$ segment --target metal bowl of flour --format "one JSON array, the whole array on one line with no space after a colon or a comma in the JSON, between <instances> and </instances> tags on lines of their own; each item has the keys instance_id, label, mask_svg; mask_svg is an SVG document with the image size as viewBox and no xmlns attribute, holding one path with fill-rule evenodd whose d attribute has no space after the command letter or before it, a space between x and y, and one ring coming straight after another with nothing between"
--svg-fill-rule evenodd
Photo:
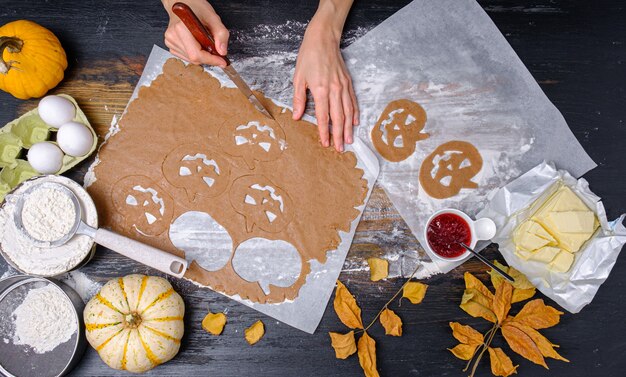
<instances>
[{"instance_id":1,"label":"metal bowl of flour","mask_svg":"<svg viewBox=\"0 0 626 377\"><path fill-rule=\"evenodd\" d=\"M59 377L68 374L80 361L87 345L82 315L84 304L80 296L70 287L53 279L23 275L17 275L0 280L0 331L0 375L11 377ZM50 285L64 296L73 308L72 315L77 325L77 331L72 334L69 340L44 353L37 353L34 349L27 345L16 344L15 333L16 327L13 312L23 303L28 291Z\"/></svg>"}]
</instances>

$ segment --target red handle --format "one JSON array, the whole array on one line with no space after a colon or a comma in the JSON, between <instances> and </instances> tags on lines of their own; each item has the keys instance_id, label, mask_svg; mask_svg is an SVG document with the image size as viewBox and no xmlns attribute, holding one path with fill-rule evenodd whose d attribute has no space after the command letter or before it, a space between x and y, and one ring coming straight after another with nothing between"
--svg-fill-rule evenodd
<instances>
[{"instance_id":1,"label":"red handle","mask_svg":"<svg viewBox=\"0 0 626 377\"><path fill-rule=\"evenodd\" d=\"M178 16L201 46L205 50L214 55L222 57L226 62L227 65L231 65L229 59L225 56L219 54L216 49L214 40L208 31L188 5L177 1L172 7L172 11Z\"/></svg>"}]
</instances>

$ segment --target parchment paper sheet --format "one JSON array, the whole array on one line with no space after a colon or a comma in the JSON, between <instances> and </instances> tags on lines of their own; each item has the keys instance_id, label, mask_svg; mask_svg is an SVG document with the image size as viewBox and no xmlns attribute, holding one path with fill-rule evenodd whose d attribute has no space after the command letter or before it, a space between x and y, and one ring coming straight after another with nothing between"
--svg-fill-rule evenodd
<instances>
[{"instance_id":1,"label":"parchment paper sheet","mask_svg":"<svg viewBox=\"0 0 626 377\"><path fill-rule=\"evenodd\" d=\"M554 161L558 167L566 169L578 177L596 166L574 137L560 113L547 98L505 39L480 6L473 0L415 0L344 50L347 66L352 76L362 115L358 135L371 146L370 132L384 108L392 100L406 98L421 104L428 115L424 132L430 133L430 138L418 142L416 152L404 162L391 163L380 158L381 172L379 180L397 209L422 245L424 223L433 212L444 207L454 207L475 215L483 206L490 191L505 184L544 160ZM419 169L424 158L438 146L450 140L468 141L478 148L484 160L482 171L472 180L480 186L475 190L463 190L457 196L443 200L431 199L420 187L418 180ZM463 262L451 264L433 258L444 273Z\"/></svg>"},{"instance_id":2,"label":"parchment paper sheet","mask_svg":"<svg viewBox=\"0 0 626 377\"><path fill-rule=\"evenodd\" d=\"M564 170L556 170L553 164L543 162L507 185L490 193L490 202L476 217L490 217L497 225L498 231L492 242L499 243L499 249L509 265L514 267L526 275L531 282L543 293L554 300L565 309L573 313L579 312L583 307L591 302L600 286L607 278L626 240L626 230L622 223L625 215L611 222L608 221L604 207L599 197L592 193L586 180L582 178L577 180ZM527 208L537 200L545 200L554 190L559 182L572 189L598 216L601 228L593 238L585 244L581 250L575 254L575 260L570 270L565 273L559 273L548 270L545 264L537 261L524 261L515 255L515 246L512 239L515 227L532 215Z\"/></svg>"},{"instance_id":3,"label":"parchment paper sheet","mask_svg":"<svg viewBox=\"0 0 626 377\"><path fill-rule=\"evenodd\" d=\"M368 193L364 204L358 208L360 212L359 216L352 221L349 233L340 232L341 242L337 250L329 251L326 263L322 264L316 261L311 261L311 271L304 286L300 289L298 297L292 301L288 301L278 304L262 304L254 303L248 300L243 300L238 296L227 296L287 324L309 333L313 333L319 324L331 295L349 249L356 229L379 172L379 167L377 158L362 141L358 140L351 146L345 149L355 153L358 160L357 167L364 170L364 178L368 183ZM148 86L162 71L163 65L167 59L174 58L170 53L158 47L154 46L139 81L131 98L130 102L136 98L140 86ZM203 239L204 230L199 230L197 235L191 234L189 229L183 229L181 234L178 238L185 237L189 239ZM218 78L224 86L235 87L226 76L207 69L209 73ZM307 121L315 123L315 118L305 117ZM113 126L111 133L118 132L117 128ZM216 240L224 238L214 234ZM287 106L275 101L277 105L284 107ZM277 260L275 264L281 266L281 262ZM170 239L173 234L170 230Z\"/></svg>"}]
</instances>

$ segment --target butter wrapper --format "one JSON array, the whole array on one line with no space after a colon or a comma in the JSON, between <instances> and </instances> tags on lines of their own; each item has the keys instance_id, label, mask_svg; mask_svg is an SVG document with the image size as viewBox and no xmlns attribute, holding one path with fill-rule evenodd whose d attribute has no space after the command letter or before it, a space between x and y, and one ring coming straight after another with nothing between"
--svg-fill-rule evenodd
<instances>
[{"instance_id":1,"label":"butter wrapper","mask_svg":"<svg viewBox=\"0 0 626 377\"><path fill-rule=\"evenodd\" d=\"M534 286L569 312L576 313L592 301L601 284L607 279L626 240L626 229L622 223L626 215L622 215L616 220L609 222L601 199L590 190L586 179L576 179L565 170L557 170L552 163L543 162L507 185L491 192L488 197L488 202L485 208L477 214L477 218L490 217L496 224L498 230L492 241L499 244L499 249L507 263L525 274ZM575 259L569 271L561 273L550 270L547 264L536 261L527 261L520 258L515 254L516 247L513 241L513 233L517 226L532 215L534 203L545 200L561 185L569 186L596 214L600 223L600 228L575 255Z\"/></svg>"}]
</instances>

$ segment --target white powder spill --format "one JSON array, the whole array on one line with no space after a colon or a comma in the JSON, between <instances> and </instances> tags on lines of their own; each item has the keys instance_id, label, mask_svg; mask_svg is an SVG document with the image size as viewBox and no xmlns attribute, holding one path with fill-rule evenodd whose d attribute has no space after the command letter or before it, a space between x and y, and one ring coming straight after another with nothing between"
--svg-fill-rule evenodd
<instances>
[{"instance_id":1,"label":"white powder spill","mask_svg":"<svg viewBox=\"0 0 626 377\"><path fill-rule=\"evenodd\" d=\"M31 242L22 235L13 222L13 216L17 197L13 195L8 195L3 206L0 210L0 247L13 264L26 273L44 276L54 276L65 272L75 267L87 257L93 245L93 241L90 237L82 235L76 235L65 244L58 247L48 248L41 248L33 246ZM74 191L80 201L84 211L83 220L91 226L97 226L97 212L87 193L83 191L77 183L65 177L59 176L45 176L35 180L26 182L15 192L16 196L41 180L56 182L63 184Z\"/></svg>"},{"instance_id":2,"label":"white powder spill","mask_svg":"<svg viewBox=\"0 0 626 377\"><path fill-rule=\"evenodd\" d=\"M41 241L56 241L68 234L74 225L76 209L69 196L62 191L51 188L42 187L31 192L25 200L22 211L22 222L25 230L35 239Z\"/></svg>"},{"instance_id":3,"label":"white powder spill","mask_svg":"<svg viewBox=\"0 0 626 377\"><path fill-rule=\"evenodd\" d=\"M52 284L30 290L21 305L16 308L11 318L15 323L15 331L13 339L13 343L17 345L28 345L38 354L44 353L53 350L59 345L68 341L78 328L77 319L71 302L58 287Z\"/></svg>"},{"instance_id":4,"label":"white powder spill","mask_svg":"<svg viewBox=\"0 0 626 377\"><path fill-rule=\"evenodd\" d=\"M88 277L85 273L78 271L71 271L58 277L61 281L75 290L85 303L99 291L102 286L102 283L93 280Z\"/></svg>"}]
</instances>

